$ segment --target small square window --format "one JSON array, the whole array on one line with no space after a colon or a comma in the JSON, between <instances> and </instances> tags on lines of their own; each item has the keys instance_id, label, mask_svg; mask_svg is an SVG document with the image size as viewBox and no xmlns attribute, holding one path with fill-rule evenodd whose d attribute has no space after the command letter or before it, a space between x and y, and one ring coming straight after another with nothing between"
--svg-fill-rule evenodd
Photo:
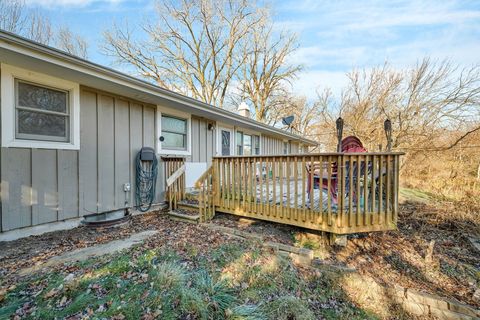
<instances>
[{"instance_id":1,"label":"small square window","mask_svg":"<svg viewBox=\"0 0 480 320\"><path fill-rule=\"evenodd\" d=\"M16 128L15 135L16 139L68 142L70 141L70 122L69 95L69 91L60 90L16 79L15 82L15 110Z\"/></svg>"},{"instance_id":2,"label":"small square window","mask_svg":"<svg viewBox=\"0 0 480 320\"><path fill-rule=\"evenodd\" d=\"M161 135L164 139L162 143L162 149L187 150L187 119L178 118L165 115L162 115L161 120Z\"/></svg>"}]
</instances>

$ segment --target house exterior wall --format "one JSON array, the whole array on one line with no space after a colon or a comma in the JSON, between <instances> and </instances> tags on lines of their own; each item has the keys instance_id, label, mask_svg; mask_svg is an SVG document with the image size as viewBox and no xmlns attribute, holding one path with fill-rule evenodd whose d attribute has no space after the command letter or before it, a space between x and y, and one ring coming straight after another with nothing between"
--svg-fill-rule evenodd
<instances>
[{"instance_id":1,"label":"house exterior wall","mask_svg":"<svg viewBox=\"0 0 480 320\"><path fill-rule=\"evenodd\" d=\"M81 93L81 116L80 120L81 128L79 158L79 172L80 216L92 212L101 212L125 207L125 193L123 187L125 183L131 183L131 190L128 201L130 205L135 204L135 177L136 171L135 164L137 152L143 147L155 148L156 107L154 106L89 89L83 89ZM157 192L156 202L161 202L163 194L164 171L162 163L158 163Z\"/></svg>"},{"instance_id":2,"label":"house exterior wall","mask_svg":"<svg viewBox=\"0 0 480 320\"><path fill-rule=\"evenodd\" d=\"M297 154L301 153L300 148L300 147L299 143L295 142L291 141L293 142L290 142L291 146L291 153L293 154Z\"/></svg>"},{"instance_id":3,"label":"house exterior wall","mask_svg":"<svg viewBox=\"0 0 480 320\"><path fill-rule=\"evenodd\" d=\"M283 140L268 136L264 135L263 135L261 139L261 143L262 153L266 155L277 154L283 154Z\"/></svg>"},{"instance_id":4,"label":"house exterior wall","mask_svg":"<svg viewBox=\"0 0 480 320\"><path fill-rule=\"evenodd\" d=\"M284 154L284 144L285 142L289 143L290 147L290 153L292 154L296 154L301 153L300 146L301 145L297 142L293 141L289 141L269 136L262 136L261 140L263 145L263 149L262 153L266 155L279 155Z\"/></svg>"},{"instance_id":5,"label":"house exterior wall","mask_svg":"<svg viewBox=\"0 0 480 320\"><path fill-rule=\"evenodd\" d=\"M135 154L144 146L155 147L155 107L83 87L80 93L81 117L80 150L63 150L20 148L0 148L1 172L1 189L2 231L80 217L91 212L100 212L124 207L125 197L122 184L129 182L132 186L129 200L130 204L134 203L135 177ZM163 166L160 164L157 186L157 203L163 199Z\"/></svg>"},{"instance_id":6,"label":"house exterior wall","mask_svg":"<svg viewBox=\"0 0 480 320\"><path fill-rule=\"evenodd\" d=\"M186 160L190 162L204 162L209 165L212 161L212 157L216 155L217 136L215 129L214 130L216 122L206 119L192 116L191 123L191 146L192 144L191 156L188 156ZM209 123L213 125L213 129L209 130L208 127Z\"/></svg>"},{"instance_id":7,"label":"house exterior wall","mask_svg":"<svg viewBox=\"0 0 480 320\"><path fill-rule=\"evenodd\" d=\"M68 150L21 148L0 148L0 167L1 187L0 194L0 232L81 217L87 214L117 209L125 207L125 193L123 187L125 183L131 183L131 192L126 196L130 207L135 204L135 162L136 154L143 146L157 148L157 113L162 107L147 104L86 87L80 87L80 150ZM191 116L191 154L186 157L187 162L210 163L217 152L217 136L216 122L203 118ZM265 135L249 130L250 133L261 135L261 154L283 154L283 140ZM163 163L160 159L158 171L156 203L164 201L165 180ZM214 126L209 130L209 123ZM240 126L235 130L243 130Z\"/></svg>"}]
</instances>

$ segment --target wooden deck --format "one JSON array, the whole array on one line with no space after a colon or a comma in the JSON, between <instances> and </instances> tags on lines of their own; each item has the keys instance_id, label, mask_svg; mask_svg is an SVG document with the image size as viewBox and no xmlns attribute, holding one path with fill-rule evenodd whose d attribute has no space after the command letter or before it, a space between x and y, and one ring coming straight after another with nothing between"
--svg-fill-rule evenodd
<instances>
[{"instance_id":1,"label":"wooden deck","mask_svg":"<svg viewBox=\"0 0 480 320\"><path fill-rule=\"evenodd\" d=\"M288 197L286 190L290 187L290 190L302 190L303 186L303 181L288 181L284 178L283 182L279 181L275 182L271 181L268 182L268 187L265 185L261 186L257 186L256 191L257 203L263 202L267 205L277 205L294 208L303 209L303 192ZM307 194L306 208L315 211L328 211L328 190L321 188L316 188L312 190L312 193ZM360 215L363 211L363 197L359 203L353 198L352 204L354 212L359 205ZM349 198L348 193L345 197L344 206L344 210L348 210ZM335 212L339 210L338 203L333 203L331 209L331 210ZM309 201L310 194L313 196L313 202ZM380 205L378 199L376 199L376 207ZM280 193L280 189L283 189L283 194Z\"/></svg>"},{"instance_id":2,"label":"wooden deck","mask_svg":"<svg viewBox=\"0 0 480 320\"><path fill-rule=\"evenodd\" d=\"M242 216L292 225L339 234L388 230L395 229L398 215L398 194L400 153L356 153L352 154L336 153L268 156L215 157L212 165L198 181L197 186L200 190L199 202L202 222L211 219L217 211Z\"/></svg>"}]
</instances>

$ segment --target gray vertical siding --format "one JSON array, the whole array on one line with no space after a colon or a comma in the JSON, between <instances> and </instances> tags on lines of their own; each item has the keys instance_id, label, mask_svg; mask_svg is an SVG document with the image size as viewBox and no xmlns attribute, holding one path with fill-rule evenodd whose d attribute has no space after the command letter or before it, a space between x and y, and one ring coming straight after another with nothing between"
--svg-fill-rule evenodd
<instances>
[{"instance_id":1,"label":"gray vertical siding","mask_svg":"<svg viewBox=\"0 0 480 320\"><path fill-rule=\"evenodd\" d=\"M57 220L58 210L58 198L57 194L58 190L57 169L57 158L56 151L41 149L31 149L31 182L32 224L35 225L49 222Z\"/></svg>"},{"instance_id":2,"label":"gray vertical siding","mask_svg":"<svg viewBox=\"0 0 480 320\"><path fill-rule=\"evenodd\" d=\"M115 176L115 181L120 183L115 183L114 187L115 187L114 191L115 207L121 207L125 205L125 195L123 185L120 181L131 181L131 173L130 140L129 127L130 123L129 110L129 102L121 99L116 99L114 107L114 134L115 138L114 142L114 154L115 164L114 168Z\"/></svg>"},{"instance_id":3,"label":"gray vertical siding","mask_svg":"<svg viewBox=\"0 0 480 320\"><path fill-rule=\"evenodd\" d=\"M191 156L186 160L193 162L206 162L209 164L211 163L212 159L216 152L216 131L212 129L213 130L208 130L208 124L210 123L214 124L214 122L202 118L192 117L191 122L191 132L192 130L191 139Z\"/></svg>"},{"instance_id":4,"label":"gray vertical siding","mask_svg":"<svg viewBox=\"0 0 480 320\"><path fill-rule=\"evenodd\" d=\"M58 208L58 220L64 220L74 218L78 215L79 191L78 159L78 152L69 150L57 150L57 162L58 168L57 172L58 178L58 190L62 191L58 193L58 199L59 203Z\"/></svg>"},{"instance_id":5,"label":"gray vertical siding","mask_svg":"<svg viewBox=\"0 0 480 320\"><path fill-rule=\"evenodd\" d=\"M291 148L291 153L293 154L297 154L302 152L300 152L299 143L295 142L291 141L293 142L290 142Z\"/></svg>"},{"instance_id":6,"label":"gray vertical siding","mask_svg":"<svg viewBox=\"0 0 480 320\"><path fill-rule=\"evenodd\" d=\"M144 146L155 147L155 107L95 91L87 88L82 88L80 98L80 151L18 148L1 148L0 156L1 170L1 230L4 231L78 217L91 213L124 207L125 195L123 188L124 183L131 182L132 190L129 199L130 205L134 204L135 176L135 154ZM163 170L161 165L159 173L156 202L161 202L163 194Z\"/></svg>"},{"instance_id":7,"label":"gray vertical siding","mask_svg":"<svg viewBox=\"0 0 480 320\"><path fill-rule=\"evenodd\" d=\"M80 211L81 215L91 212L100 212L124 207L126 198L123 186L126 182L132 185L131 193L127 194L129 205L135 204L134 193L136 187L135 182L135 176L136 172L135 163L137 153L144 146L155 148L155 107L143 104L118 97L85 89L81 94L81 127L80 164L79 173L82 189L79 193L82 197L80 204ZM157 203L162 200L163 184L157 186Z\"/></svg>"},{"instance_id":8,"label":"gray vertical siding","mask_svg":"<svg viewBox=\"0 0 480 320\"><path fill-rule=\"evenodd\" d=\"M103 95L97 95L97 133L97 149L98 183L98 192L97 197L98 211L107 211L115 208L115 162L116 162L114 150L116 137L114 135L114 110L115 98ZM83 176L81 172L79 176ZM80 150L82 154L82 147Z\"/></svg>"},{"instance_id":9,"label":"gray vertical siding","mask_svg":"<svg viewBox=\"0 0 480 320\"><path fill-rule=\"evenodd\" d=\"M284 141L283 139L275 138L270 136L264 135L261 140L262 141L263 149L263 153L266 154L272 155L277 154L283 154L284 152ZM296 154L304 152L300 150L300 143L298 142L293 141L289 141L290 146L291 154Z\"/></svg>"},{"instance_id":10,"label":"gray vertical siding","mask_svg":"<svg viewBox=\"0 0 480 320\"><path fill-rule=\"evenodd\" d=\"M1 148L1 155L2 180L1 193L2 221L2 231L77 217L78 213L78 151L16 148Z\"/></svg>"},{"instance_id":11,"label":"gray vertical siding","mask_svg":"<svg viewBox=\"0 0 480 320\"><path fill-rule=\"evenodd\" d=\"M2 188L1 192L2 202L2 231L4 231L30 225L32 224L31 189L31 149L8 149L2 148L1 156L2 178Z\"/></svg>"},{"instance_id":12,"label":"gray vertical siding","mask_svg":"<svg viewBox=\"0 0 480 320\"><path fill-rule=\"evenodd\" d=\"M276 138L264 135L263 135L261 139L262 149L262 153L267 155L282 154L283 154L283 140L281 139Z\"/></svg>"}]
</instances>

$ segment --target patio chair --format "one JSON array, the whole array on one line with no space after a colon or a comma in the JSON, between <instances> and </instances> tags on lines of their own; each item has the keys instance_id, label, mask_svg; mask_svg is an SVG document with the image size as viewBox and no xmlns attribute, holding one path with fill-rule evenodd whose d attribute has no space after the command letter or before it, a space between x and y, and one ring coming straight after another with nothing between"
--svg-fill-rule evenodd
<instances>
[{"instance_id":1,"label":"patio chair","mask_svg":"<svg viewBox=\"0 0 480 320\"><path fill-rule=\"evenodd\" d=\"M373 164L370 160L366 163L362 160L360 167L360 172L358 173L358 167L356 161L352 161L352 170L350 170L350 163L346 161L345 168L346 173L345 176L345 198L352 196L352 202L354 206L368 206L372 198L372 192L373 188L369 188L372 177L375 182L375 198L378 199L382 198L383 202L386 198L386 193L385 178L387 175L387 171L384 165L380 172L378 169L374 176L372 176ZM352 136L345 138L342 142L342 151L347 153L368 152L363 146L358 138ZM380 177L382 177L383 193L381 196L379 193ZM364 193L364 188L368 188L367 199L364 199L362 204L362 196ZM350 173L352 173L352 188L350 188ZM363 181L366 172L367 181ZM356 195L356 190L360 190L360 194ZM360 188L356 187L360 184Z\"/></svg>"},{"instance_id":2,"label":"patio chair","mask_svg":"<svg viewBox=\"0 0 480 320\"><path fill-rule=\"evenodd\" d=\"M331 194L332 204L336 206L338 203L338 181L337 177L338 173L338 163L332 163L332 173L330 179L330 190L328 190L328 183L329 181L327 172L328 168L324 163L314 163L312 164L306 164L306 170L308 175L307 188L308 198L310 199L314 190L320 188L320 180L322 181L321 185L323 190L327 191ZM342 140L342 152L347 153L352 153L367 152L360 140L354 136L348 136ZM350 194L349 175L350 170L348 170L350 164L348 162L345 169L347 173L346 178L346 196ZM358 166L354 165L353 169L354 171L354 177L357 177L356 171ZM362 164L361 168L362 173L366 164ZM353 182L355 186L357 182L355 178ZM313 187L311 184L311 180L313 180ZM313 179L310 178L313 173Z\"/></svg>"}]
</instances>

